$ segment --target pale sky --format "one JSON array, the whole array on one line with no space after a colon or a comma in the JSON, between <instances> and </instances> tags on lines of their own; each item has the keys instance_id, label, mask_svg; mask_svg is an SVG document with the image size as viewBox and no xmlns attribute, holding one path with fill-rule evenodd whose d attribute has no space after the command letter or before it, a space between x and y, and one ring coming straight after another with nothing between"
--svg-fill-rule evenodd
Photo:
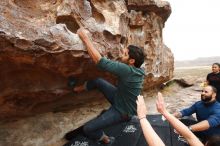
<instances>
[{"instance_id":1,"label":"pale sky","mask_svg":"<svg viewBox=\"0 0 220 146\"><path fill-rule=\"evenodd\" d=\"M220 0L167 0L171 3L172 12L165 24L165 28L163 30L163 39L165 44L170 48L174 55L175 60L188 60L195 59L201 57L220 56Z\"/></svg>"}]
</instances>

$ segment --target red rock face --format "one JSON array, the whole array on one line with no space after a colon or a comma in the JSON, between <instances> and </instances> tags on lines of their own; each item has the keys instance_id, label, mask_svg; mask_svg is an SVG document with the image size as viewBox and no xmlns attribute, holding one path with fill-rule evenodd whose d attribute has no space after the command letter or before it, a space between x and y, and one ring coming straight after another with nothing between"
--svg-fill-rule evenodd
<instances>
[{"instance_id":1,"label":"red rock face","mask_svg":"<svg viewBox=\"0 0 220 146\"><path fill-rule=\"evenodd\" d=\"M70 109L80 103L95 99L88 97L76 98L80 95L73 94L71 90L67 85L69 75L77 78L79 83L81 83L86 80L98 77L104 77L110 81L114 82L115 78L107 73L97 70L94 64L88 56L86 49L76 33L80 26L85 27L95 46L103 56L116 60L120 57L120 49L124 48L130 44L133 44L144 48L145 54L145 67L146 75L144 89L148 89L154 87L171 78L173 74L173 63L174 61L172 52L163 44L162 31L165 22L171 13L171 9L169 3L156 0L132 0L122 1L114 0L110 1L106 0L82 0L78 1L74 0L38 0L34 1L28 0L1 0L0 3L0 102L0 120L33 115L39 113L53 111L59 109L64 110L65 105L69 104L69 97L73 97L74 101Z\"/></svg>"}]
</instances>

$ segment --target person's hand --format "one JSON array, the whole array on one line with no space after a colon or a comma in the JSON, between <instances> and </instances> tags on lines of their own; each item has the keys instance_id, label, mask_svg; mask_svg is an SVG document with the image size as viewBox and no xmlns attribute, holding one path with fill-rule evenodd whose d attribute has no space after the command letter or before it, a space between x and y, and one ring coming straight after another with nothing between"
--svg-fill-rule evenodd
<instances>
[{"instance_id":1,"label":"person's hand","mask_svg":"<svg viewBox=\"0 0 220 146\"><path fill-rule=\"evenodd\" d=\"M137 112L139 119L146 117L147 111L144 99L142 95L139 95L137 98L136 102L137 104Z\"/></svg>"},{"instance_id":2,"label":"person's hand","mask_svg":"<svg viewBox=\"0 0 220 146\"><path fill-rule=\"evenodd\" d=\"M157 111L162 114L167 111L166 110L166 109L163 96L162 95L159 91L158 93L158 97L156 103Z\"/></svg>"},{"instance_id":3,"label":"person's hand","mask_svg":"<svg viewBox=\"0 0 220 146\"><path fill-rule=\"evenodd\" d=\"M85 36L86 38L87 36L88 31L84 28L82 27L78 29L77 32L77 33L82 40L84 40Z\"/></svg>"},{"instance_id":4,"label":"person's hand","mask_svg":"<svg viewBox=\"0 0 220 146\"><path fill-rule=\"evenodd\" d=\"M182 116L181 112L176 112L172 115L177 118L181 118Z\"/></svg>"},{"instance_id":5,"label":"person's hand","mask_svg":"<svg viewBox=\"0 0 220 146\"><path fill-rule=\"evenodd\" d=\"M82 27L77 30L77 34L80 34L85 32L85 29Z\"/></svg>"}]
</instances>

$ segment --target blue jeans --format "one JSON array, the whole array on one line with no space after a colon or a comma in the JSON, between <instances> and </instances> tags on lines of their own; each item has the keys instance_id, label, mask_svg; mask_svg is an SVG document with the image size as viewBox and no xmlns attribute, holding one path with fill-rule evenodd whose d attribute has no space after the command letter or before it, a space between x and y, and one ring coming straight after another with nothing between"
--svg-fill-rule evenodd
<instances>
[{"instance_id":1,"label":"blue jeans","mask_svg":"<svg viewBox=\"0 0 220 146\"><path fill-rule=\"evenodd\" d=\"M114 99L116 92L117 88L116 87L105 80L99 78L97 79L88 81L85 86L87 90L97 89L104 94L104 95L111 104L111 107L106 111L102 114L88 122L84 125L83 130L86 136L87 136L90 138L97 140L101 140L102 138L105 134L103 130L102 129L108 126L124 121L128 120L128 118L115 109L112 105L114 105Z\"/></svg>"}]
</instances>

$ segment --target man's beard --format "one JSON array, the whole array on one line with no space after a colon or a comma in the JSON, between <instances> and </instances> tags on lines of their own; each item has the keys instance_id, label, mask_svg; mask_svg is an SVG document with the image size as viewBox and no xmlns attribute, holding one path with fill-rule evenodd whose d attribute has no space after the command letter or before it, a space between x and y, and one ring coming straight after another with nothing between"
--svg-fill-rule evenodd
<instances>
[{"instance_id":1,"label":"man's beard","mask_svg":"<svg viewBox=\"0 0 220 146\"><path fill-rule=\"evenodd\" d=\"M209 96L201 95L201 100L206 103L210 102L212 100L212 96Z\"/></svg>"}]
</instances>

